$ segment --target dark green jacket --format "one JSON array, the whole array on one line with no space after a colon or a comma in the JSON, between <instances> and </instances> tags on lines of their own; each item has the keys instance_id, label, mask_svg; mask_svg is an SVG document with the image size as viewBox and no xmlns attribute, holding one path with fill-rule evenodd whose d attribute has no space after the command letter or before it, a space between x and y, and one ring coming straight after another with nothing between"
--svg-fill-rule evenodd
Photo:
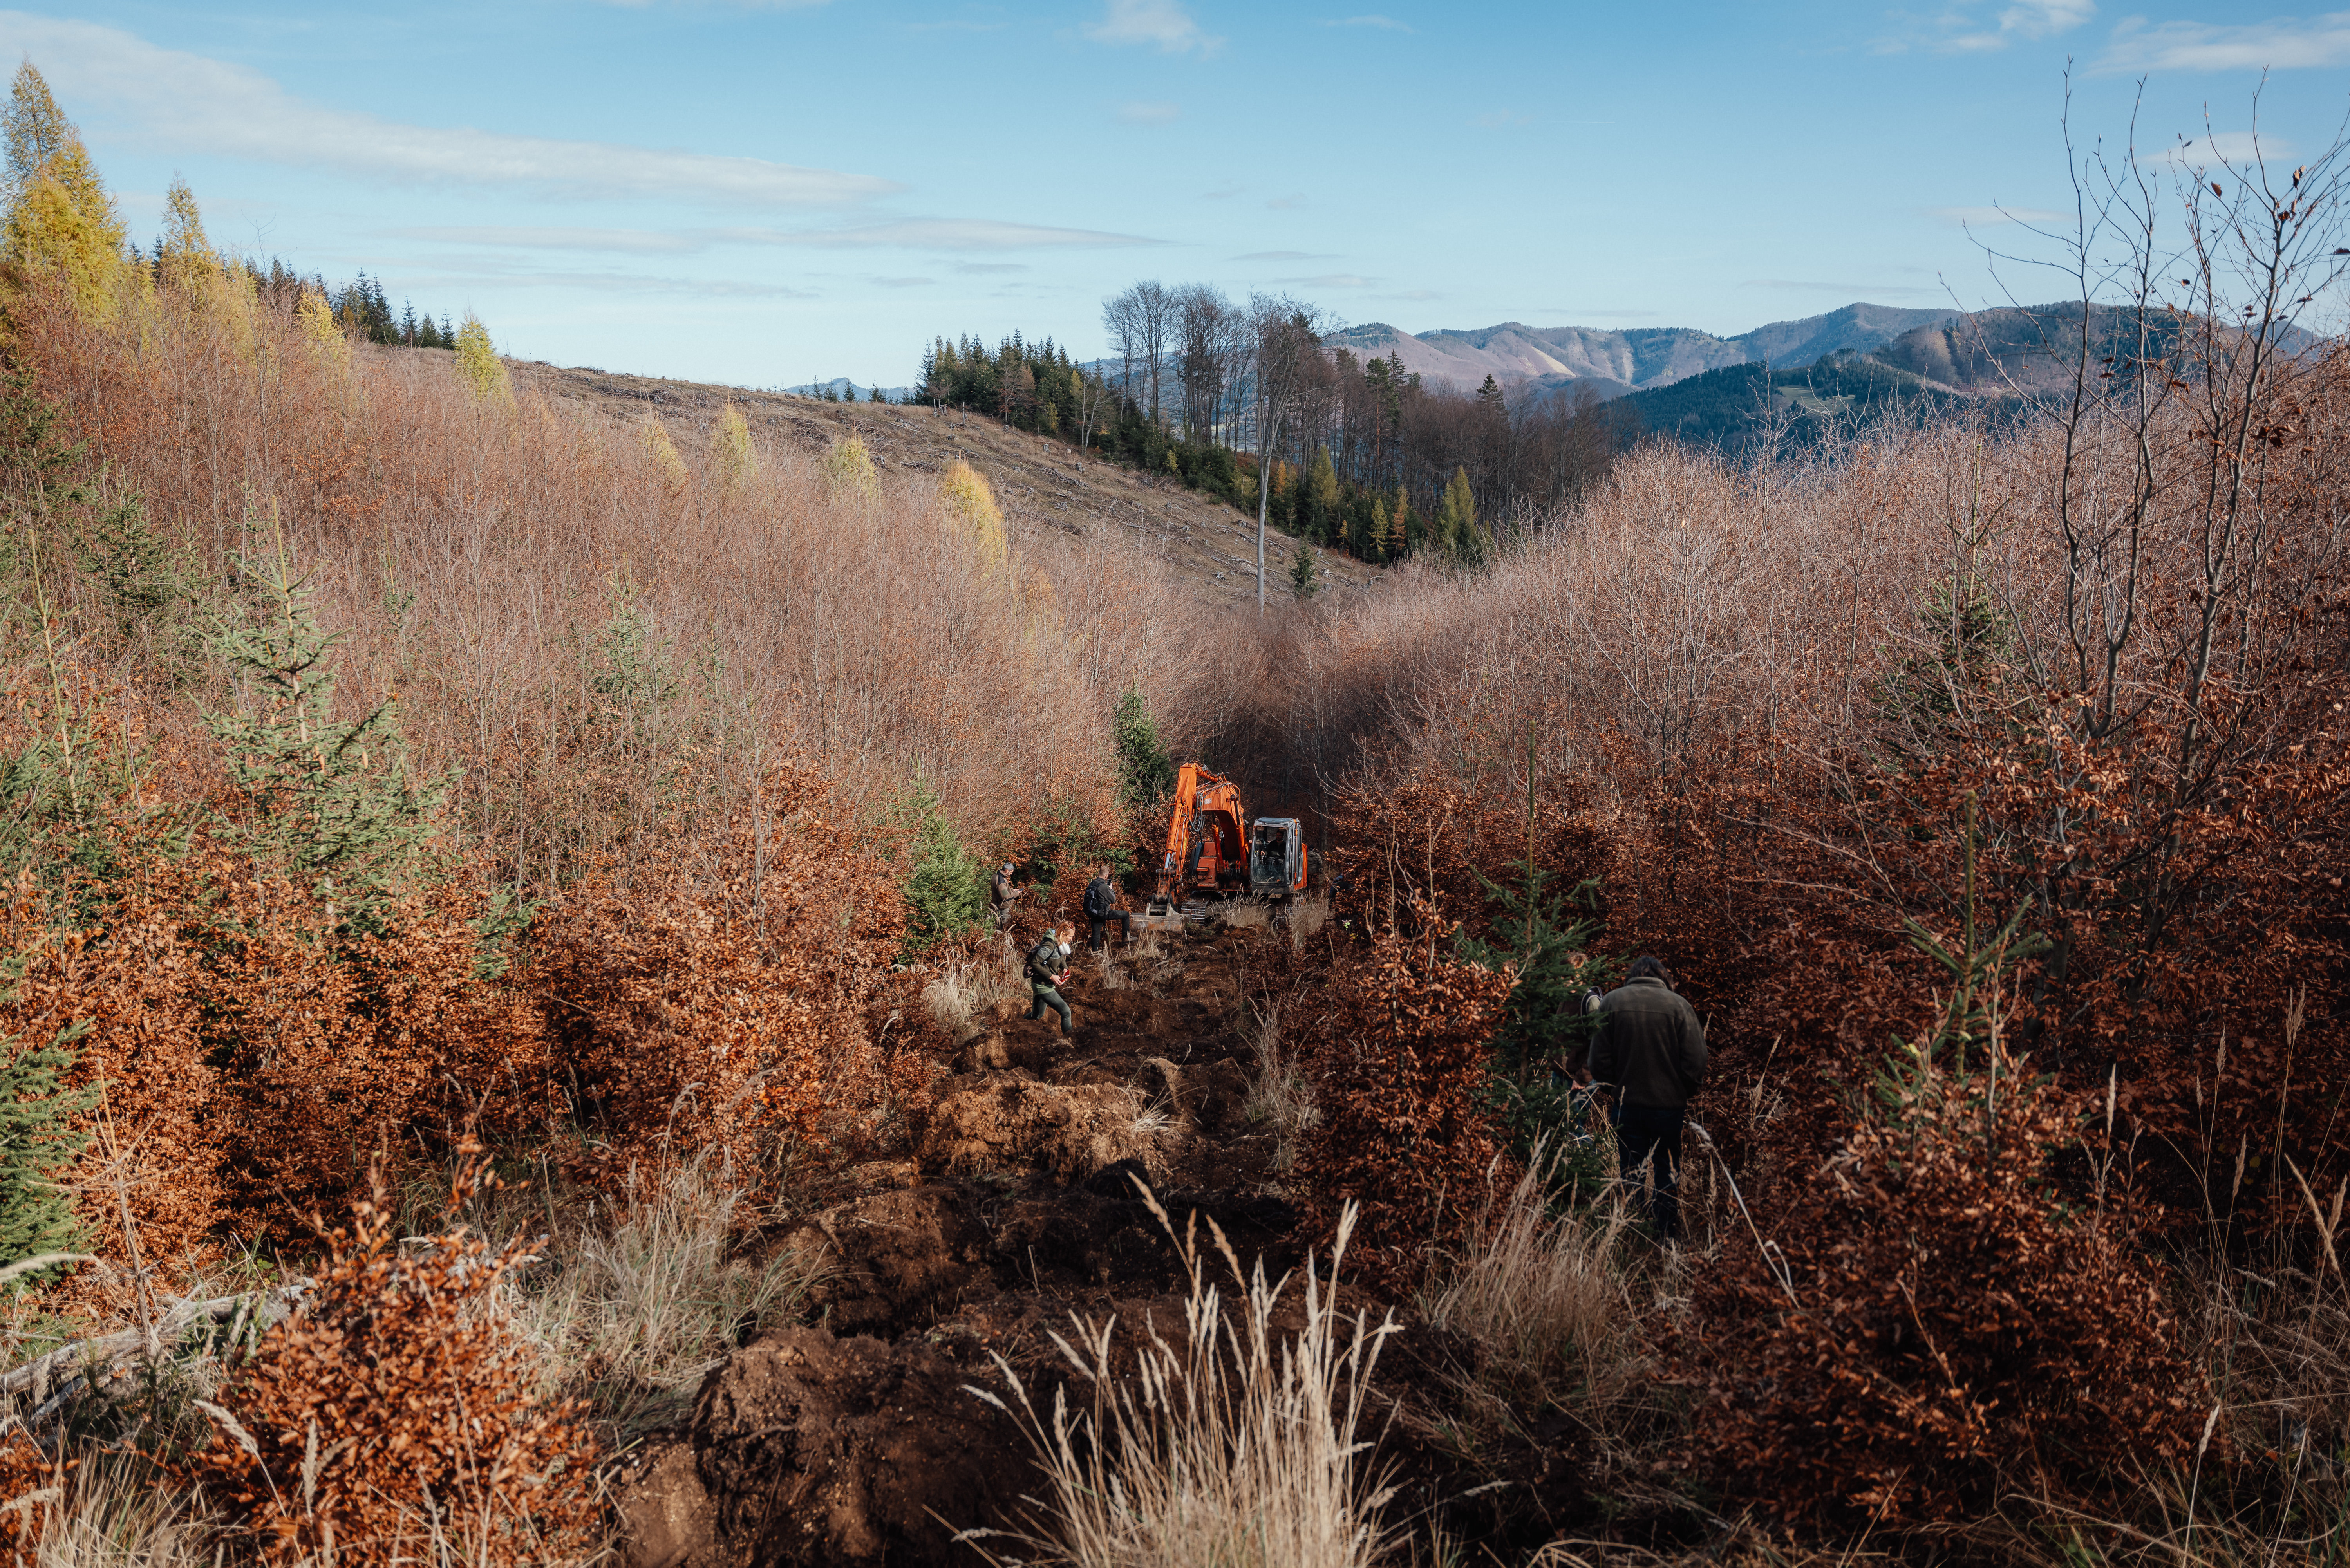
<instances>
[{"instance_id":1,"label":"dark green jacket","mask_svg":"<svg viewBox=\"0 0 2350 1568\"><path fill-rule=\"evenodd\" d=\"M1680 1108L1701 1085L1709 1060L1703 1029L1690 1003L1653 976L1628 981L1601 1001L1599 1025L1590 1051L1590 1070L1595 1082L1617 1085L1622 1104L1659 1108Z\"/></svg>"},{"instance_id":2,"label":"dark green jacket","mask_svg":"<svg viewBox=\"0 0 2350 1568\"><path fill-rule=\"evenodd\" d=\"M1029 955L1026 967L1028 975L1033 983L1050 987L1055 983L1055 977L1064 971L1068 954L1055 937L1048 934L1037 943Z\"/></svg>"}]
</instances>

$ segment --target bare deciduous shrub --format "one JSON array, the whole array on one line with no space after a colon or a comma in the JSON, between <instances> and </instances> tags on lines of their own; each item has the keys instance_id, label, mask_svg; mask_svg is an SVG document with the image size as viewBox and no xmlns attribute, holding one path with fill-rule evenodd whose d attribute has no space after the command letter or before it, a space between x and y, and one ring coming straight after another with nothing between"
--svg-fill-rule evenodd
<instances>
[{"instance_id":1,"label":"bare deciduous shrub","mask_svg":"<svg viewBox=\"0 0 2350 1568\"><path fill-rule=\"evenodd\" d=\"M1394 1542L1394 1530L1381 1516L1390 1495L1370 1466L1361 1434L1372 1369L1393 1321L1340 1310L1334 1286L1354 1224L1351 1211L1339 1217L1326 1279L1306 1262L1301 1327L1289 1336L1274 1326L1290 1278L1268 1282L1261 1264L1246 1272L1211 1221L1212 1242L1242 1295L1229 1305L1191 1230L1180 1236L1147 1189L1142 1195L1178 1245L1190 1282L1181 1336L1172 1344L1152 1324L1129 1325L1131 1362L1118 1351L1116 1321L1076 1320L1076 1341L1051 1335L1071 1373L1092 1386L1089 1406L1073 1413L1066 1386L1055 1391L1049 1413L1039 1411L1027 1386L999 1355L995 1363L1011 1396L970 1389L1019 1419L1034 1446L1050 1491L1020 1546L1073 1568L1231 1568L1234 1563L1289 1568L1373 1568ZM977 1544L996 1532L972 1531L962 1538Z\"/></svg>"}]
</instances>

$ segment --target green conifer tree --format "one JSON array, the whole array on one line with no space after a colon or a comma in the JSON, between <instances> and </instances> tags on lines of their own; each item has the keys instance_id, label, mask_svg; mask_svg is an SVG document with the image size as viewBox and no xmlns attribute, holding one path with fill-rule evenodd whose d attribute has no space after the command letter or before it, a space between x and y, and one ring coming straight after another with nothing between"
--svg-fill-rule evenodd
<instances>
[{"instance_id":1,"label":"green conifer tree","mask_svg":"<svg viewBox=\"0 0 2350 1568\"><path fill-rule=\"evenodd\" d=\"M1177 767L1165 747L1146 698L1138 683L1131 683L1120 695L1114 712L1114 737L1118 761L1120 800L1130 805L1157 802L1172 794L1176 784Z\"/></svg>"},{"instance_id":2,"label":"green conifer tree","mask_svg":"<svg viewBox=\"0 0 2350 1568\"><path fill-rule=\"evenodd\" d=\"M941 809L938 794L926 781L918 779L899 807L901 823L908 831L905 876L900 888L910 914L905 949L910 957L945 940L979 928L987 916L986 883L981 865L963 844Z\"/></svg>"},{"instance_id":3,"label":"green conifer tree","mask_svg":"<svg viewBox=\"0 0 2350 1568\"><path fill-rule=\"evenodd\" d=\"M1463 565L1475 565L1483 558L1483 539L1477 519L1475 500L1463 466L1457 471L1443 493L1434 528L1436 544L1448 558Z\"/></svg>"},{"instance_id":4,"label":"green conifer tree","mask_svg":"<svg viewBox=\"0 0 2350 1568\"><path fill-rule=\"evenodd\" d=\"M1288 570L1294 595L1300 602L1307 601L1321 588L1318 565L1313 546L1306 541L1299 539Z\"/></svg>"},{"instance_id":5,"label":"green conifer tree","mask_svg":"<svg viewBox=\"0 0 2350 1568\"><path fill-rule=\"evenodd\" d=\"M236 563L255 600L249 613L214 635L212 646L238 679L240 701L236 710L206 713L205 725L226 751L230 779L243 809L226 834L240 847L321 895L354 930L380 931L382 906L417 873L449 780L413 781L404 762L395 701L387 701L356 720L338 720L332 698L337 677L330 658L337 639L317 627L308 584L295 576L279 539L268 552L246 555Z\"/></svg>"},{"instance_id":6,"label":"green conifer tree","mask_svg":"<svg viewBox=\"0 0 2350 1568\"><path fill-rule=\"evenodd\" d=\"M1382 564L1395 555L1390 535L1391 520L1383 498L1374 495L1371 499L1365 537L1367 545L1366 560Z\"/></svg>"},{"instance_id":7,"label":"green conifer tree","mask_svg":"<svg viewBox=\"0 0 2350 1568\"><path fill-rule=\"evenodd\" d=\"M17 1037L0 1038L0 1266L38 1256L78 1251L85 1231L57 1176L78 1158L88 1138L74 1124L98 1103L95 1090L69 1088L67 1081L77 1054L69 1047L88 1031L83 1020L57 1033L47 1046L32 1046ZM8 963L10 983L21 979L26 957L20 954ZM12 1282L18 1290L53 1271L40 1270Z\"/></svg>"}]
</instances>

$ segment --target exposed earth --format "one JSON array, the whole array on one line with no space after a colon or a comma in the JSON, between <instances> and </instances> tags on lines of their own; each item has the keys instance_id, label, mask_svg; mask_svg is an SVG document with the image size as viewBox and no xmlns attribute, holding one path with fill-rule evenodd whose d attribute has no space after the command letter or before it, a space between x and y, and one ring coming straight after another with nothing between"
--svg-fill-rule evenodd
<instances>
[{"instance_id":1,"label":"exposed earth","mask_svg":"<svg viewBox=\"0 0 2350 1568\"><path fill-rule=\"evenodd\" d=\"M1014 1420L971 1390L1006 1391L999 1357L1045 1407L1064 1385L1076 1409L1091 1400L1047 1336L1070 1334L1072 1314L1175 1334L1184 1323L1185 1279L1178 1251L1138 1189L1146 1182L1176 1225L1213 1220L1245 1264L1262 1257L1274 1275L1303 1262L1299 1216L1280 1185L1274 1130L1251 1114L1255 1054L1244 1033L1252 960L1285 933L1200 926L1186 936L1122 951L1107 967L1080 954L1066 991L1079 1021L1073 1038L1003 1002L959 1039L910 1160L851 1171L866 1189L795 1227L779 1244L819 1249L830 1266L808 1322L763 1329L704 1381L688 1427L648 1446L620 1496L631 1568L980 1563L960 1530L1017 1527L1041 1485L1028 1439ZM1391 1508L1417 1515L1439 1507L1479 1532L1530 1532L1534 1542L1588 1509L1575 1435L1469 1410L1474 1348L1398 1312L1403 1328L1382 1345L1369 1427L1402 1491ZM1386 1310L1345 1286L1345 1304ZM1461 1494L1499 1478L1506 1483L1471 1500Z\"/></svg>"}]
</instances>

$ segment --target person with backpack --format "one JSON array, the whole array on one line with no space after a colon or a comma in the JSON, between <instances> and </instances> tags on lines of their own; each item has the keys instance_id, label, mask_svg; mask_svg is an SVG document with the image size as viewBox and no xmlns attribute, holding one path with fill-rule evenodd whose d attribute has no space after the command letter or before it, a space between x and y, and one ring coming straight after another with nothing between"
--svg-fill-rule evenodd
<instances>
[{"instance_id":1,"label":"person with backpack","mask_svg":"<svg viewBox=\"0 0 2350 1568\"><path fill-rule=\"evenodd\" d=\"M1059 1013L1060 1032L1065 1039L1074 1033L1073 1012L1057 988L1066 981L1072 952L1069 939L1074 935L1074 927L1066 924L1048 929L1028 955L1025 970L1032 985L1032 1004L1026 1017L1040 1021L1048 1008Z\"/></svg>"},{"instance_id":2,"label":"person with backpack","mask_svg":"<svg viewBox=\"0 0 2350 1568\"><path fill-rule=\"evenodd\" d=\"M1124 910L1107 863L1095 867L1096 874L1084 893L1084 908L1090 928L1089 950L1098 954L1104 950L1107 926L1113 919L1120 924L1122 941L1131 940L1130 914Z\"/></svg>"},{"instance_id":3,"label":"person with backpack","mask_svg":"<svg viewBox=\"0 0 2350 1568\"><path fill-rule=\"evenodd\" d=\"M1692 1006L1672 988L1670 972L1658 957L1643 956L1633 960L1625 983L1605 996L1598 1008L1599 1025L1588 1053L1593 1080L1613 1090L1619 1170L1634 1186L1635 1202L1648 1210L1657 1240L1670 1243L1679 1237L1677 1183L1687 1102L1700 1087L1709 1062L1704 1029ZM1638 1174L1644 1163L1651 1168L1655 1194L1651 1199Z\"/></svg>"}]
</instances>

